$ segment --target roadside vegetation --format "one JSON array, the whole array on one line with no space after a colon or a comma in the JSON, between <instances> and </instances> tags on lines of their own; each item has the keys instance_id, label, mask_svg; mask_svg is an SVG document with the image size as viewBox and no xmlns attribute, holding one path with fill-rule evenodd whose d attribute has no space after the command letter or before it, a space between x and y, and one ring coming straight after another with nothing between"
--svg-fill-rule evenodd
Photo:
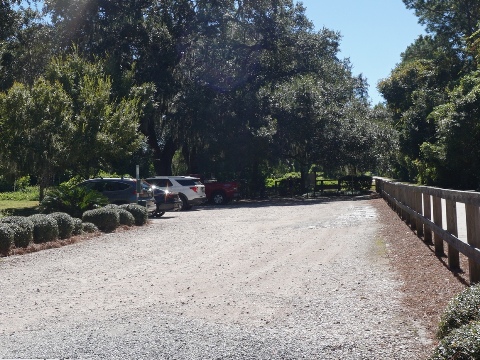
<instances>
[{"instance_id":1,"label":"roadside vegetation","mask_svg":"<svg viewBox=\"0 0 480 360\"><path fill-rule=\"evenodd\" d=\"M238 180L249 197L265 196L271 190L286 194L309 194L312 189L311 172L319 173L320 179L341 181L340 191L363 191L369 188L372 174L418 183L462 190L480 189L480 55L480 2L468 0L402 0L407 8L413 11L427 30L402 52L400 63L377 86L386 101L380 105L369 103L367 79L355 73L349 59L340 58L341 33L327 28L315 29L301 2L289 0L199 2L195 1L77 1L7 0L0 3L0 216L33 216L40 212L64 212L77 219L90 209L92 201L78 202L80 195L58 186L71 179L96 177L103 171L131 175L139 164L142 177L164 175L207 174L220 180ZM132 220L122 210L107 208L92 216L115 222ZM13 235L2 225L4 254ZM324 186L336 188L334 182L324 182ZM111 230L102 222L93 226Z\"/></svg>"}]
</instances>

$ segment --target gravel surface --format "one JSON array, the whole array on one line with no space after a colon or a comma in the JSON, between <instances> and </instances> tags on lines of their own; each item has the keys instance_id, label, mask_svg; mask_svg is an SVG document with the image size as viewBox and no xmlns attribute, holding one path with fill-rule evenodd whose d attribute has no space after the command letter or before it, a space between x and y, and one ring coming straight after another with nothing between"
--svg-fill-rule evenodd
<instances>
[{"instance_id":1,"label":"gravel surface","mask_svg":"<svg viewBox=\"0 0 480 360\"><path fill-rule=\"evenodd\" d=\"M100 359L106 358L167 359L420 359L433 344L422 321L404 309L402 281L390 266L386 244L382 235L378 209L369 199L318 200L245 202L219 207L198 207L189 212L168 213L162 218L152 220L148 226L101 236L64 247L0 259L0 358L77 358Z\"/></svg>"}]
</instances>

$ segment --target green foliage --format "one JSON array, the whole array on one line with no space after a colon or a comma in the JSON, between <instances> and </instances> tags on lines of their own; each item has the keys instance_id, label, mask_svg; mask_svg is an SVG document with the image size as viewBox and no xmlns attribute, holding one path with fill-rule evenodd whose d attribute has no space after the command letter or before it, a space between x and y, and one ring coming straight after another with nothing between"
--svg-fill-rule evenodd
<instances>
[{"instance_id":1,"label":"green foliage","mask_svg":"<svg viewBox=\"0 0 480 360\"><path fill-rule=\"evenodd\" d=\"M0 195L0 201L8 200L21 201L39 201L39 190L38 186L29 186L24 189L20 191L10 192L1 192Z\"/></svg>"},{"instance_id":2,"label":"green foliage","mask_svg":"<svg viewBox=\"0 0 480 360\"><path fill-rule=\"evenodd\" d=\"M473 321L469 323L453 330L443 337L429 358L429 360L467 360L480 359L480 321Z\"/></svg>"},{"instance_id":3,"label":"green foliage","mask_svg":"<svg viewBox=\"0 0 480 360\"><path fill-rule=\"evenodd\" d=\"M33 233L33 239L34 243L43 243L56 240L59 234L59 228L56 220L52 217L48 215L44 214L36 214L28 217L28 219L32 222L34 226Z\"/></svg>"},{"instance_id":4,"label":"green foliage","mask_svg":"<svg viewBox=\"0 0 480 360\"><path fill-rule=\"evenodd\" d=\"M363 175L357 176L349 175L340 178L339 180L341 188L350 191L355 191L366 192L371 190L373 178L371 176Z\"/></svg>"},{"instance_id":5,"label":"green foliage","mask_svg":"<svg viewBox=\"0 0 480 360\"><path fill-rule=\"evenodd\" d=\"M11 247L14 242L14 231L10 226L9 224L1 223L0 224L0 254L8 254L9 251Z\"/></svg>"},{"instance_id":6,"label":"green foliage","mask_svg":"<svg viewBox=\"0 0 480 360\"><path fill-rule=\"evenodd\" d=\"M120 224L122 225L131 226L135 225L135 217L128 211L124 209L120 209L116 210L118 211L120 218Z\"/></svg>"},{"instance_id":7,"label":"green foliage","mask_svg":"<svg viewBox=\"0 0 480 360\"><path fill-rule=\"evenodd\" d=\"M60 212L64 212L74 217L80 218L85 211L94 209L94 208L108 204L108 199L100 193L94 190L88 189L85 187L76 186L70 187L66 185L60 185L60 186L49 191L43 200L40 204L40 209L43 213Z\"/></svg>"},{"instance_id":8,"label":"green foliage","mask_svg":"<svg viewBox=\"0 0 480 360\"><path fill-rule=\"evenodd\" d=\"M120 208L126 210L132 214L135 220L135 225L140 226L141 226L147 223L148 219L148 212L146 207L140 205L134 204L123 204L125 205L120 205Z\"/></svg>"},{"instance_id":9,"label":"green foliage","mask_svg":"<svg viewBox=\"0 0 480 360\"><path fill-rule=\"evenodd\" d=\"M72 233L73 236L77 235L81 235L83 232L83 223L81 219L79 218L72 218L73 220L73 225L74 225Z\"/></svg>"},{"instance_id":10,"label":"green foliage","mask_svg":"<svg viewBox=\"0 0 480 360\"><path fill-rule=\"evenodd\" d=\"M88 210L83 213L82 218L83 222L87 222L95 224L98 229L103 232L112 232L117 229L120 224L120 217L118 213L115 209L111 208L104 208L100 208L92 210Z\"/></svg>"},{"instance_id":11,"label":"green foliage","mask_svg":"<svg viewBox=\"0 0 480 360\"><path fill-rule=\"evenodd\" d=\"M74 221L72 217L66 213L60 212L55 212L49 215L56 220L58 226L59 232L59 238L62 239L66 239L72 236L72 235L75 225Z\"/></svg>"},{"instance_id":12,"label":"green foliage","mask_svg":"<svg viewBox=\"0 0 480 360\"><path fill-rule=\"evenodd\" d=\"M94 224L89 222L83 222L82 225L82 232L89 233L94 233L99 231L98 227Z\"/></svg>"},{"instance_id":13,"label":"green foliage","mask_svg":"<svg viewBox=\"0 0 480 360\"><path fill-rule=\"evenodd\" d=\"M463 291L452 299L450 301L441 317L437 336L441 339L448 335L453 330L461 327L474 320L480 321L480 285L474 285Z\"/></svg>"},{"instance_id":14,"label":"green foliage","mask_svg":"<svg viewBox=\"0 0 480 360\"><path fill-rule=\"evenodd\" d=\"M130 212L125 209L121 208L119 205L113 204L109 204L104 207L107 208L114 209L119 214L120 224L123 225L132 226L135 224L135 220L134 216Z\"/></svg>"},{"instance_id":15,"label":"green foliage","mask_svg":"<svg viewBox=\"0 0 480 360\"><path fill-rule=\"evenodd\" d=\"M14 232L14 245L18 248L22 247L26 248L33 239L34 224L32 222L29 218L20 216L9 216L0 219L0 223L9 224L12 228Z\"/></svg>"}]
</instances>

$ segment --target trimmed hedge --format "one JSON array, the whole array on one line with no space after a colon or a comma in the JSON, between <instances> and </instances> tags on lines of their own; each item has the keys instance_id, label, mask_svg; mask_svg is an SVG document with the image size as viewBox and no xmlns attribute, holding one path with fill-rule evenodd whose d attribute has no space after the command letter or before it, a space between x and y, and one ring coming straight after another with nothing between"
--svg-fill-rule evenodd
<instances>
[{"instance_id":1,"label":"trimmed hedge","mask_svg":"<svg viewBox=\"0 0 480 360\"><path fill-rule=\"evenodd\" d=\"M79 218L72 218L73 220L74 227L72 233L72 235L81 235L83 232L83 223L81 219Z\"/></svg>"},{"instance_id":2,"label":"trimmed hedge","mask_svg":"<svg viewBox=\"0 0 480 360\"><path fill-rule=\"evenodd\" d=\"M469 287L450 300L445 310L440 319L439 330L438 328L437 337L441 339L449 334L453 330L461 327L474 320L476 321L480 320L480 284Z\"/></svg>"},{"instance_id":3,"label":"trimmed hedge","mask_svg":"<svg viewBox=\"0 0 480 360\"><path fill-rule=\"evenodd\" d=\"M128 211L124 209L119 209L116 211L118 211L120 219L120 224L123 225L131 226L135 225L135 219L133 215Z\"/></svg>"},{"instance_id":4,"label":"trimmed hedge","mask_svg":"<svg viewBox=\"0 0 480 360\"><path fill-rule=\"evenodd\" d=\"M82 218L83 221L92 223L96 225L100 231L105 232L111 232L115 230L120 224L120 217L117 210L113 208L108 208L104 207L99 209L89 210L84 212Z\"/></svg>"},{"instance_id":5,"label":"trimmed hedge","mask_svg":"<svg viewBox=\"0 0 480 360\"><path fill-rule=\"evenodd\" d=\"M148 211L146 207L136 204L123 204L125 205L120 205L119 207L126 210L132 214L135 220L135 225L140 226L144 225L147 223L148 219Z\"/></svg>"},{"instance_id":6,"label":"trimmed hedge","mask_svg":"<svg viewBox=\"0 0 480 360\"><path fill-rule=\"evenodd\" d=\"M75 224L73 219L69 214L62 212L56 212L49 215L56 220L59 230L59 238L62 239L66 239L72 236Z\"/></svg>"},{"instance_id":7,"label":"trimmed hedge","mask_svg":"<svg viewBox=\"0 0 480 360\"><path fill-rule=\"evenodd\" d=\"M8 254L9 251L11 247L14 242L14 232L10 224L2 223L0 223L0 253L3 254Z\"/></svg>"},{"instance_id":8,"label":"trimmed hedge","mask_svg":"<svg viewBox=\"0 0 480 360\"><path fill-rule=\"evenodd\" d=\"M34 225L31 220L25 217L19 216L9 216L4 218L0 219L0 223L9 224L14 232L14 243L15 247L19 248L21 247L26 248L30 243L33 239L33 235Z\"/></svg>"},{"instance_id":9,"label":"trimmed hedge","mask_svg":"<svg viewBox=\"0 0 480 360\"><path fill-rule=\"evenodd\" d=\"M54 218L49 215L41 214L37 214L27 217L34 223L33 238L34 243L42 243L57 240L59 233L59 228L57 222Z\"/></svg>"},{"instance_id":10,"label":"trimmed hedge","mask_svg":"<svg viewBox=\"0 0 480 360\"><path fill-rule=\"evenodd\" d=\"M128 211L126 209L122 208L118 205L114 204L109 204L104 207L106 208L113 209L118 212L118 213L120 217L120 224L122 225L133 226L135 223L135 219L133 215Z\"/></svg>"},{"instance_id":11,"label":"trimmed hedge","mask_svg":"<svg viewBox=\"0 0 480 360\"><path fill-rule=\"evenodd\" d=\"M86 233L94 233L99 231L98 227L95 224L87 222L83 222L82 225L82 231Z\"/></svg>"},{"instance_id":12,"label":"trimmed hedge","mask_svg":"<svg viewBox=\"0 0 480 360\"><path fill-rule=\"evenodd\" d=\"M450 359L463 360L480 359L480 322L474 321L470 323L453 330L441 340L430 357L429 360L452 360Z\"/></svg>"}]
</instances>

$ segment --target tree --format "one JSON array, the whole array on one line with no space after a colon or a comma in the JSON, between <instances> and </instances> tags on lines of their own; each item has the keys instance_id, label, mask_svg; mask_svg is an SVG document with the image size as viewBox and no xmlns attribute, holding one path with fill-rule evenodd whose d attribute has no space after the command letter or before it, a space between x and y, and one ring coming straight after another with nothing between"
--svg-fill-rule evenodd
<instances>
[{"instance_id":1,"label":"tree","mask_svg":"<svg viewBox=\"0 0 480 360\"><path fill-rule=\"evenodd\" d=\"M109 170L113 161L127 158L142 145L142 138L137 130L142 106L140 99L134 96L119 99L111 98L111 80L103 74L101 63L92 64L82 59L77 55L71 55L65 59L57 58L53 59L45 76L36 80L32 86L17 83L8 91L0 95L0 126L3 134L0 146L0 153L3 159L14 165L21 173L37 175L40 185L42 199L44 188L51 184L53 178L66 172L75 175L79 174L87 178L101 170Z\"/></svg>"}]
</instances>

